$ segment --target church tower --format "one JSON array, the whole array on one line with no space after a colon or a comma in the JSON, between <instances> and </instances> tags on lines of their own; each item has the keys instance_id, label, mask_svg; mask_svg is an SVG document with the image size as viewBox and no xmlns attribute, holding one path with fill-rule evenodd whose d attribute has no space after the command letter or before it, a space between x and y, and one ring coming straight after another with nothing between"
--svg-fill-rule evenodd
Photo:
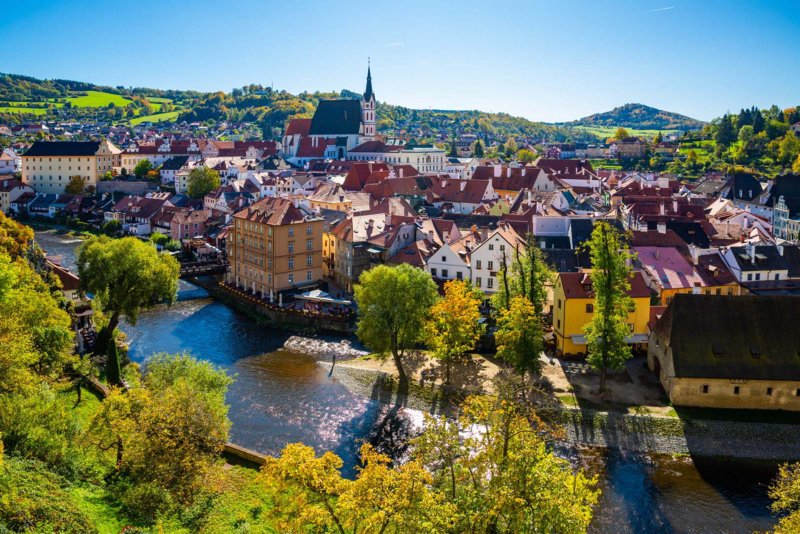
<instances>
[{"instance_id":1,"label":"church tower","mask_svg":"<svg viewBox=\"0 0 800 534\"><path fill-rule=\"evenodd\" d=\"M368 63L368 71L367 75L366 88L361 101L362 117L362 142L374 140L376 132L376 102L372 87L371 72L369 62Z\"/></svg>"}]
</instances>

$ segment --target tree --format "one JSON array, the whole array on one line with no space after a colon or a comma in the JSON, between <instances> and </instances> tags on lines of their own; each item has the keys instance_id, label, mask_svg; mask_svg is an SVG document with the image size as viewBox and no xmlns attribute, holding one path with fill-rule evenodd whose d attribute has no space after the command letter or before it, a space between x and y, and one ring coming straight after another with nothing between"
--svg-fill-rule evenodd
<instances>
[{"instance_id":1,"label":"tree","mask_svg":"<svg viewBox=\"0 0 800 534\"><path fill-rule=\"evenodd\" d=\"M125 392L115 387L92 419L88 439L102 450L117 449L117 470L129 476L135 485L123 488L120 498L133 514L149 522L176 503L189 506L200 492L211 490L221 468L220 454L228 438L230 423L225 397L227 388L232 381L225 373L208 362L198 360L187 354L173 355L156 353L149 361L141 386Z\"/></svg>"},{"instance_id":2,"label":"tree","mask_svg":"<svg viewBox=\"0 0 800 534\"><path fill-rule=\"evenodd\" d=\"M773 531L776 534L792 534L800 531L800 463L780 465L778 475L769 490L769 496L773 499L772 510L776 513L784 514Z\"/></svg>"},{"instance_id":3,"label":"tree","mask_svg":"<svg viewBox=\"0 0 800 534\"><path fill-rule=\"evenodd\" d=\"M428 343L432 351L433 356L445 363L445 384L450 384L451 366L453 361L463 356L474 348L481 334L482 326L479 321L481 317L479 308L483 298L482 293L471 286L469 282L461 280L451 280L444 285L445 295L432 306L426 326Z\"/></svg>"},{"instance_id":4,"label":"tree","mask_svg":"<svg viewBox=\"0 0 800 534\"><path fill-rule=\"evenodd\" d=\"M526 149L523 149L518 151L517 157L518 161L523 164L532 163L536 159L536 155L530 150Z\"/></svg>"},{"instance_id":5,"label":"tree","mask_svg":"<svg viewBox=\"0 0 800 534\"><path fill-rule=\"evenodd\" d=\"M745 146L749 144L754 138L756 133L752 125L745 125L740 128L738 136L738 140Z\"/></svg>"},{"instance_id":6,"label":"tree","mask_svg":"<svg viewBox=\"0 0 800 534\"><path fill-rule=\"evenodd\" d=\"M201 165L192 169L189 174L187 181L188 189L188 195L194 199L201 198L221 185L220 175L214 170Z\"/></svg>"},{"instance_id":7,"label":"tree","mask_svg":"<svg viewBox=\"0 0 800 534\"><path fill-rule=\"evenodd\" d=\"M540 316L536 312L533 305L526 297L517 296L512 298L509 307L501 311L497 323L497 330L495 334L498 357L513 365L515 371L521 375L524 383L526 373L538 374L541 368L540 355L544 348L543 333Z\"/></svg>"},{"instance_id":8,"label":"tree","mask_svg":"<svg viewBox=\"0 0 800 534\"><path fill-rule=\"evenodd\" d=\"M317 458L312 448L299 443L287 445L279 458L270 457L262 469L261 477L267 491L277 501L271 509L281 531L298 532L307 530L358 534L390 532L449 532L452 527L455 507L445 501L444 495L430 488L432 477L419 461L413 460L392 468L388 457L377 453L368 443L361 447L361 465L355 480L349 480L341 476L342 459L329 451Z\"/></svg>"},{"instance_id":9,"label":"tree","mask_svg":"<svg viewBox=\"0 0 800 534\"><path fill-rule=\"evenodd\" d=\"M619 141L627 138L630 137L628 130L623 127L618 127L615 133L614 138L615 140Z\"/></svg>"},{"instance_id":10,"label":"tree","mask_svg":"<svg viewBox=\"0 0 800 534\"><path fill-rule=\"evenodd\" d=\"M626 340L630 335L628 324L628 316L633 304L629 296L631 271L629 263L633 256L624 249L620 234L608 222L599 222L595 226L587 245L590 254L592 266L591 278L594 295L594 313L589 323L585 327L588 349L588 362L596 369L600 369L600 392L605 391L607 369L620 367L631 355L631 350Z\"/></svg>"},{"instance_id":11,"label":"tree","mask_svg":"<svg viewBox=\"0 0 800 534\"><path fill-rule=\"evenodd\" d=\"M785 165L791 164L800 154L800 139L791 131L787 131L782 140L779 142L778 157L779 162Z\"/></svg>"},{"instance_id":12,"label":"tree","mask_svg":"<svg viewBox=\"0 0 800 534\"><path fill-rule=\"evenodd\" d=\"M800 155L798 155L792 167L792 172L796 174L800 174Z\"/></svg>"},{"instance_id":13,"label":"tree","mask_svg":"<svg viewBox=\"0 0 800 534\"><path fill-rule=\"evenodd\" d=\"M398 373L400 392L405 393L408 387L408 378L403 366L402 360L407 350L411 349L422 339L424 321L437 296L436 286L428 273L407 264L402 264L396 267L381 265L364 272L355 288L355 299L359 308L359 320L357 326L357 335L366 346L383 357L391 354Z\"/></svg>"},{"instance_id":14,"label":"tree","mask_svg":"<svg viewBox=\"0 0 800 534\"><path fill-rule=\"evenodd\" d=\"M148 173L152 170L153 167L151 162L147 159L143 159L138 162L134 168L134 173L137 178L142 179L146 177Z\"/></svg>"},{"instance_id":15,"label":"tree","mask_svg":"<svg viewBox=\"0 0 800 534\"><path fill-rule=\"evenodd\" d=\"M504 152L507 157L513 157L517 153L518 149L518 145L514 137L509 137L506 141L504 145Z\"/></svg>"},{"instance_id":16,"label":"tree","mask_svg":"<svg viewBox=\"0 0 800 534\"><path fill-rule=\"evenodd\" d=\"M737 137L731 116L729 114L725 114L720 120L715 137L717 144L724 149L730 146L734 141L735 143Z\"/></svg>"},{"instance_id":17,"label":"tree","mask_svg":"<svg viewBox=\"0 0 800 534\"><path fill-rule=\"evenodd\" d=\"M547 286L553 281L553 272L546 262L540 248L536 245L534 236L529 233L526 237L524 246L517 246L514 251L514 255L509 267L504 255L501 262L501 269L498 276L500 285L505 290L496 292L492 298L494 306L498 309L508 308L513 296L524 296L532 303L538 316L542 314L547 296Z\"/></svg>"},{"instance_id":18,"label":"tree","mask_svg":"<svg viewBox=\"0 0 800 534\"><path fill-rule=\"evenodd\" d=\"M66 193L72 195L81 195L84 191L84 187L85 183L82 177L76 175L70 177L70 182L66 185L65 190Z\"/></svg>"},{"instance_id":19,"label":"tree","mask_svg":"<svg viewBox=\"0 0 800 534\"><path fill-rule=\"evenodd\" d=\"M592 509L599 496L596 478L588 478L580 471L575 472L567 461L558 457L549 450L547 443L552 431L529 408L513 400L513 396L504 394L499 397L468 397L462 405L461 416L456 421L426 416L425 430L413 443L413 458L422 462L432 475L434 488L445 494L449 502L457 506L455 532L489 532L500 533L535 532L584 533L591 521Z\"/></svg>"},{"instance_id":20,"label":"tree","mask_svg":"<svg viewBox=\"0 0 800 534\"><path fill-rule=\"evenodd\" d=\"M455 137L454 136L451 140L447 154L448 157L457 157L458 155L458 150L457 150Z\"/></svg>"},{"instance_id":21,"label":"tree","mask_svg":"<svg viewBox=\"0 0 800 534\"><path fill-rule=\"evenodd\" d=\"M473 156L477 158L481 158L484 157L484 148L483 144L480 139L477 139L473 145Z\"/></svg>"},{"instance_id":22,"label":"tree","mask_svg":"<svg viewBox=\"0 0 800 534\"><path fill-rule=\"evenodd\" d=\"M109 321L107 327L109 341L113 339L113 333L119 322L121 316L125 315L130 323L135 324L140 309L147 308L159 303L171 304L175 299L177 292L179 265L171 255L158 253L153 246L132 237L113 239L103 236L90 238L78 248L78 270L82 288L85 292L92 293L103 311L109 314ZM98 346L95 351L101 354L107 350L107 346Z\"/></svg>"},{"instance_id":23,"label":"tree","mask_svg":"<svg viewBox=\"0 0 800 534\"><path fill-rule=\"evenodd\" d=\"M115 219L107 221L101 226L101 232L105 235L113 237L119 235L122 228L122 225L120 221Z\"/></svg>"},{"instance_id":24,"label":"tree","mask_svg":"<svg viewBox=\"0 0 800 534\"><path fill-rule=\"evenodd\" d=\"M656 145L662 142L663 140L663 136L661 131L658 131L654 137L653 142L654 145Z\"/></svg>"}]
</instances>

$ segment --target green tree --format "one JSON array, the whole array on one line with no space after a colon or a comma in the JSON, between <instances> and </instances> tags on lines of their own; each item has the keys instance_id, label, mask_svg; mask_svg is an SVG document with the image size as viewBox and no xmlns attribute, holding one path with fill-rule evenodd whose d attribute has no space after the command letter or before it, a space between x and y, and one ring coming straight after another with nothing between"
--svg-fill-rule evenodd
<instances>
[{"instance_id":1,"label":"green tree","mask_svg":"<svg viewBox=\"0 0 800 534\"><path fill-rule=\"evenodd\" d=\"M798 156L793 164L792 168L792 172L796 174L800 174L800 155L798 155Z\"/></svg>"},{"instance_id":2,"label":"green tree","mask_svg":"<svg viewBox=\"0 0 800 534\"><path fill-rule=\"evenodd\" d=\"M739 131L738 138L739 142L746 146L754 139L756 133L752 125L746 125L741 127Z\"/></svg>"},{"instance_id":3,"label":"green tree","mask_svg":"<svg viewBox=\"0 0 800 534\"><path fill-rule=\"evenodd\" d=\"M136 177L140 179L144 179L147 175L153 168L152 163L147 159L141 159L136 165L134 169L134 173Z\"/></svg>"},{"instance_id":4,"label":"green tree","mask_svg":"<svg viewBox=\"0 0 800 534\"><path fill-rule=\"evenodd\" d=\"M122 315L125 315L130 323L135 324L140 310L161 303L171 304L175 299L177 292L179 265L171 255L158 253L153 246L133 237L113 239L103 236L90 238L78 248L78 270L84 292L92 293L103 311L109 315L107 330L109 342L113 343L113 334ZM101 354L108 350L108 346L96 346L96 352Z\"/></svg>"},{"instance_id":5,"label":"green tree","mask_svg":"<svg viewBox=\"0 0 800 534\"><path fill-rule=\"evenodd\" d=\"M625 139L629 137L630 137L629 131L623 127L618 127L616 131L615 132L614 139L618 141Z\"/></svg>"},{"instance_id":6,"label":"green tree","mask_svg":"<svg viewBox=\"0 0 800 534\"><path fill-rule=\"evenodd\" d=\"M542 314L547 296L547 286L553 282L553 272L545 260L541 249L536 245L534 235L527 234L524 246L515 247L514 255L509 264L507 259L503 256L500 263L500 270L498 274L498 283L501 290L496 292L492 297L493 304L498 309L508 308L513 297L518 296L524 296L531 302L537 314Z\"/></svg>"},{"instance_id":7,"label":"green tree","mask_svg":"<svg viewBox=\"0 0 800 534\"><path fill-rule=\"evenodd\" d=\"M113 237L119 235L122 229L122 225L121 222L115 219L107 221L101 226L101 232L105 235Z\"/></svg>"},{"instance_id":8,"label":"green tree","mask_svg":"<svg viewBox=\"0 0 800 534\"><path fill-rule=\"evenodd\" d=\"M515 156L519 149L516 141L514 137L509 137L503 146L504 148L504 152L507 157L511 157Z\"/></svg>"},{"instance_id":9,"label":"green tree","mask_svg":"<svg viewBox=\"0 0 800 534\"><path fill-rule=\"evenodd\" d=\"M457 157L458 155L458 150L457 150L455 137L454 136L451 140L447 154L448 157Z\"/></svg>"},{"instance_id":10,"label":"green tree","mask_svg":"<svg viewBox=\"0 0 800 534\"><path fill-rule=\"evenodd\" d=\"M402 264L396 267L381 265L364 272L355 288L355 299L359 308L359 320L357 326L357 335L368 348L383 357L391 354L398 374L400 392L405 393L408 388L408 378L403 366L403 358L407 350L413 349L423 336L424 321L437 297L436 285L427 272L406 264Z\"/></svg>"},{"instance_id":11,"label":"green tree","mask_svg":"<svg viewBox=\"0 0 800 534\"><path fill-rule=\"evenodd\" d=\"M778 158L779 162L785 165L790 165L800 154L800 139L791 131L787 131L783 138L779 143Z\"/></svg>"},{"instance_id":12,"label":"green tree","mask_svg":"<svg viewBox=\"0 0 800 534\"><path fill-rule=\"evenodd\" d=\"M662 142L663 142L663 138L662 131L661 133L660 131L656 133L653 140L653 144L656 145Z\"/></svg>"},{"instance_id":13,"label":"green tree","mask_svg":"<svg viewBox=\"0 0 800 534\"><path fill-rule=\"evenodd\" d=\"M541 316L537 314L531 302L525 296L514 296L508 308L501 311L497 321L497 330L495 334L497 349L497 356L512 365L517 373L522 377L523 385L527 373L538 374L541 368L540 355L544 349L543 332L541 322Z\"/></svg>"},{"instance_id":14,"label":"green tree","mask_svg":"<svg viewBox=\"0 0 800 534\"><path fill-rule=\"evenodd\" d=\"M474 142L472 149L473 153L473 157L480 158L484 157L484 146L481 140L479 139Z\"/></svg>"},{"instance_id":15,"label":"green tree","mask_svg":"<svg viewBox=\"0 0 800 534\"><path fill-rule=\"evenodd\" d=\"M221 185L220 177L218 172L203 166L199 166L192 169L189 174L187 181L188 191L188 196L194 199L201 198Z\"/></svg>"},{"instance_id":16,"label":"green tree","mask_svg":"<svg viewBox=\"0 0 800 534\"><path fill-rule=\"evenodd\" d=\"M426 416L425 430L413 443L413 458L422 462L433 476L433 487L446 495L449 502L457 506L455 532L534 533L585 533L592 518L592 509L598 499L597 480L572 469L569 463L552 453L546 443L552 432L526 405L515 402L514 397L504 394L498 398L484 397L470 397L463 403L460 417L456 421Z\"/></svg>"},{"instance_id":17,"label":"green tree","mask_svg":"<svg viewBox=\"0 0 800 534\"><path fill-rule=\"evenodd\" d=\"M71 176L69 182L65 188L65 193L72 195L79 195L83 193L84 189L85 183L82 177L77 175L75 176Z\"/></svg>"},{"instance_id":18,"label":"green tree","mask_svg":"<svg viewBox=\"0 0 800 534\"><path fill-rule=\"evenodd\" d=\"M595 226L587 245L590 254L592 266L591 278L594 295L594 314L584 329L587 339L588 363L600 371L600 392L605 391L607 370L621 367L631 355L631 350L626 340L631 334L628 324L628 314L633 305L629 296L631 269L629 265L632 255L626 250L618 231L606 222L599 222Z\"/></svg>"},{"instance_id":19,"label":"green tree","mask_svg":"<svg viewBox=\"0 0 800 534\"><path fill-rule=\"evenodd\" d=\"M428 344L432 351L433 356L445 363L445 383L449 385L451 376L451 363L473 350L481 334L482 328L480 321L481 316L479 308L483 298L483 294L471 286L469 282L461 280L450 280L444 286L445 295L432 306L426 326Z\"/></svg>"},{"instance_id":20,"label":"green tree","mask_svg":"<svg viewBox=\"0 0 800 534\"><path fill-rule=\"evenodd\" d=\"M724 149L728 148L737 138L736 131L734 127L732 118L729 114L725 114L720 120L717 126L717 131L715 137L717 144Z\"/></svg>"}]
</instances>

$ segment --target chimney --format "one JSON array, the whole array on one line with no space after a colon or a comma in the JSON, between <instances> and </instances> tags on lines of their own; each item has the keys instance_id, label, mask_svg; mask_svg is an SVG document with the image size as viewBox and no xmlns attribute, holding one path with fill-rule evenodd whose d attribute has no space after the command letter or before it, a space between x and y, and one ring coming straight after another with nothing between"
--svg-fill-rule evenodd
<instances>
[{"instance_id":1,"label":"chimney","mask_svg":"<svg viewBox=\"0 0 800 534\"><path fill-rule=\"evenodd\" d=\"M428 233L428 237L429 241L433 242L433 238L434 234L432 230L429 230Z\"/></svg>"},{"instance_id":2,"label":"chimney","mask_svg":"<svg viewBox=\"0 0 800 534\"><path fill-rule=\"evenodd\" d=\"M665 205L662 201L662 203L660 203L660 215L665 215Z\"/></svg>"},{"instance_id":3,"label":"chimney","mask_svg":"<svg viewBox=\"0 0 800 534\"><path fill-rule=\"evenodd\" d=\"M484 241L488 238L488 227L486 226L484 226L480 228L480 230L481 240Z\"/></svg>"},{"instance_id":4,"label":"chimney","mask_svg":"<svg viewBox=\"0 0 800 534\"><path fill-rule=\"evenodd\" d=\"M497 178L501 177L502 168L502 164L494 164L493 169L493 176Z\"/></svg>"},{"instance_id":5,"label":"chimney","mask_svg":"<svg viewBox=\"0 0 800 534\"><path fill-rule=\"evenodd\" d=\"M467 181L461 180L460 183L460 191L463 192L465 190L466 182Z\"/></svg>"},{"instance_id":6,"label":"chimney","mask_svg":"<svg viewBox=\"0 0 800 534\"><path fill-rule=\"evenodd\" d=\"M784 246L782 245L777 245L777 250L780 256L783 256L784 254Z\"/></svg>"},{"instance_id":7,"label":"chimney","mask_svg":"<svg viewBox=\"0 0 800 534\"><path fill-rule=\"evenodd\" d=\"M689 245L689 250L691 257L693 265L697 266L699 261L699 257L698 248L696 245L692 244Z\"/></svg>"},{"instance_id":8,"label":"chimney","mask_svg":"<svg viewBox=\"0 0 800 534\"><path fill-rule=\"evenodd\" d=\"M399 172L398 176L401 178L403 178L403 169L401 166L398 170Z\"/></svg>"},{"instance_id":9,"label":"chimney","mask_svg":"<svg viewBox=\"0 0 800 534\"><path fill-rule=\"evenodd\" d=\"M677 214L678 212L678 201L677 199L673 199L673 204L672 209L673 207L673 213Z\"/></svg>"},{"instance_id":10,"label":"chimney","mask_svg":"<svg viewBox=\"0 0 800 534\"><path fill-rule=\"evenodd\" d=\"M666 232L666 223L664 222L658 222L657 225L657 232L660 234L665 234Z\"/></svg>"},{"instance_id":11,"label":"chimney","mask_svg":"<svg viewBox=\"0 0 800 534\"><path fill-rule=\"evenodd\" d=\"M667 176L659 176L657 182L657 186L660 188L664 189L668 189L669 187L669 177Z\"/></svg>"}]
</instances>

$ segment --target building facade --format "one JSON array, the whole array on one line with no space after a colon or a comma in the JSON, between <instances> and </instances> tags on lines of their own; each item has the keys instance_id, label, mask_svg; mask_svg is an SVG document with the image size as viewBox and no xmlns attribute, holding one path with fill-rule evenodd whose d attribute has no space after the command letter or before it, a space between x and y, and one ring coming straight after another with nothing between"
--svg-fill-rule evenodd
<instances>
[{"instance_id":1,"label":"building facade","mask_svg":"<svg viewBox=\"0 0 800 534\"><path fill-rule=\"evenodd\" d=\"M243 289L264 297L286 290L311 285L322 278L322 245L323 223L322 218L308 217L288 199L264 198L233 214L232 231L228 239L230 269L227 277L228 281Z\"/></svg>"},{"instance_id":2,"label":"building facade","mask_svg":"<svg viewBox=\"0 0 800 534\"><path fill-rule=\"evenodd\" d=\"M63 194L73 175L81 177L85 183L84 189L95 189L100 178L106 173L119 166L121 150L107 140L101 141L65 142L36 141L22 156L22 181L38 193L52 194Z\"/></svg>"}]
</instances>

